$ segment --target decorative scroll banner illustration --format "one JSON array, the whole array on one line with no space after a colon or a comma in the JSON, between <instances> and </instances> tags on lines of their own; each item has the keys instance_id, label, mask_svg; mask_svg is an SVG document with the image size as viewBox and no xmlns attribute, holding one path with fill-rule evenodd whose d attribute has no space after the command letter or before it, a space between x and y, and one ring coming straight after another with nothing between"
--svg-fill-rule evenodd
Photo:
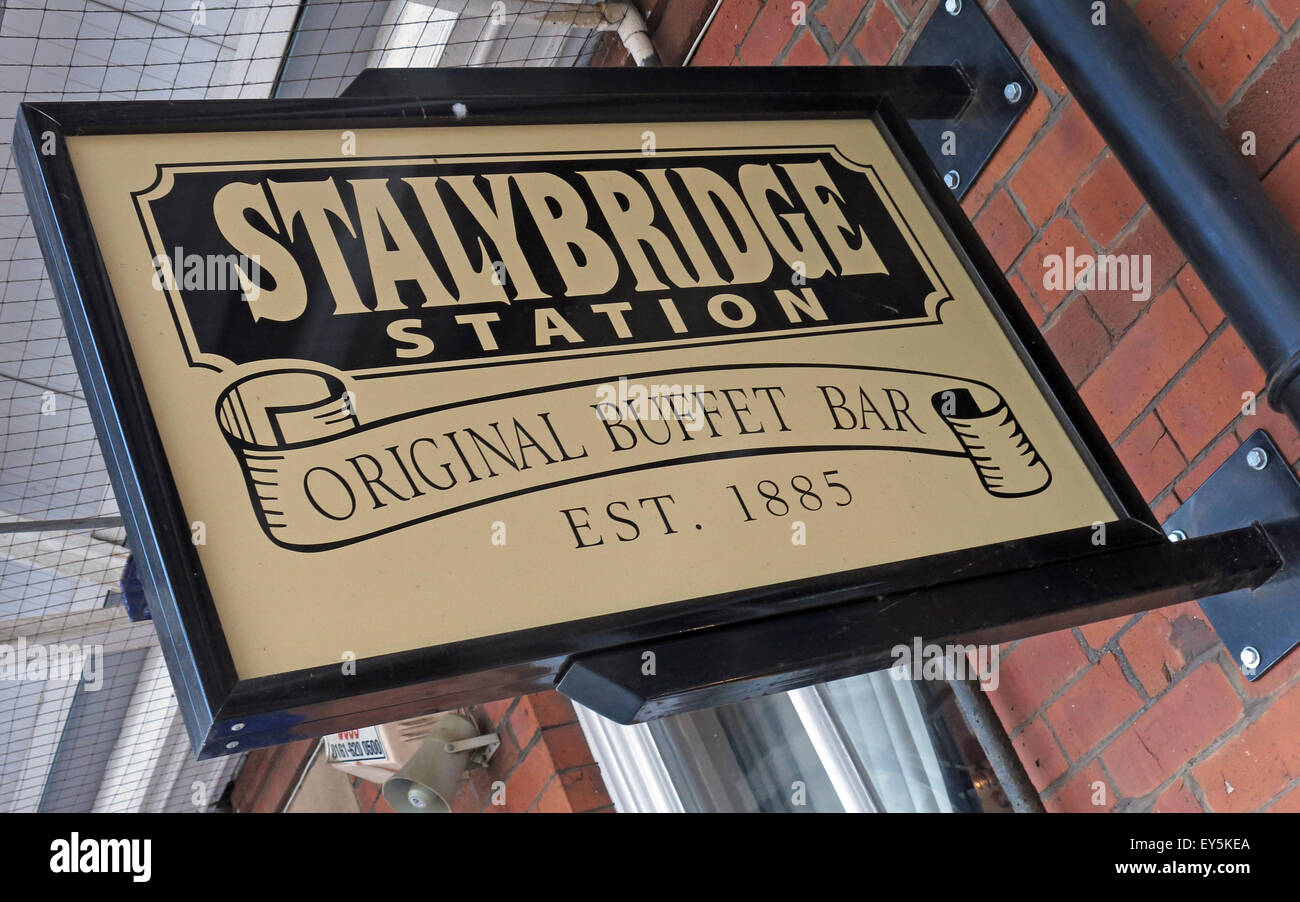
<instances>
[{"instance_id":1,"label":"decorative scroll banner illustration","mask_svg":"<svg viewBox=\"0 0 1300 902\"><path fill-rule=\"evenodd\" d=\"M968 459L982 488L995 497L1016 498L1041 493L1051 482L1051 474L1000 393L984 383L941 374L867 367L777 364L689 369L554 386L392 415L365 423L366 397L349 392L337 376L313 370L285 370L248 375L225 390L216 405L219 422L244 472L254 509L267 535L281 547L303 551L323 551L489 503L578 482L642 470L757 455L830 451L897 451Z\"/></svg>"}]
</instances>

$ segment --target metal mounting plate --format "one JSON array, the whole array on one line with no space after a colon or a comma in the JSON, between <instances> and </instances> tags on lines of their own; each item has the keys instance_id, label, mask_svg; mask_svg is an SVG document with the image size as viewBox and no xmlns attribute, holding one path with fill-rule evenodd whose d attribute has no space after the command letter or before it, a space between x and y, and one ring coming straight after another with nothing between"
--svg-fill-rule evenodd
<instances>
[{"instance_id":1,"label":"metal mounting plate","mask_svg":"<svg viewBox=\"0 0 1300 902\"><path fill-rule=\"evenodd\" d=\"M1013 125L1028 108L1037 91L1035 84L1006 45L976 0L965 0L957 15L950 14L942 3L937 7L904 61L904 65L957 65L972 84L973 98L956 120L909 120L910 124L940 174L957 173L958 180L954 192L958 199L964 196ZM954 133L953 154L944 155L945 132ZM1018 99L1010 101L1004 92L1012 83L1021 86Z\"/></svg>"},{"instance_id":2,"label":"metal mounting plate","mask_svg":"<svg viewBox=\"0 0 1300 902\"><path fill-rule=\"evenodd\" d=\"M1264 523L1300 515L1300 482L1265 430L1256 430L1163 525L1167 535L1179 530L1189 538L1249 525L1254 522ZM1300 643L1300 555L1291 549L1283 549L1283 568L1258 589L1231 592L1202 599L1199 603L1214 629L1249 680L1257 679ZM1242 649L1255 648L1260 658L1253 670L1242 665ZM1254 469L1247 460L1254 450L1262 450L1266 456L1263 469Z\"/></svg>"}]
</instances>

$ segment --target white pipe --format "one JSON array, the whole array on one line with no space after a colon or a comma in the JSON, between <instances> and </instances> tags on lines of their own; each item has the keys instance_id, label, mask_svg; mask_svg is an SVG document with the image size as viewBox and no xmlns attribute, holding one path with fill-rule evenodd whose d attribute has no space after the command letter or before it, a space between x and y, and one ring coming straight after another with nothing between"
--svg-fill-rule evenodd
<instances>
[{"instance_id":1,"label":"white pipe","mask_svg":"<svg viewBox=\"0 0 1300 902\"><path fill-rule=\"evenodd\" d=\"M651 40L646 23L640 12L632 2L609 2L601 4L606 21L613 21L613 14L621 12L618 18L617 34L638 67L660 65L660 60Z\"/></svg>"},{"instance_id":2,"label":"white pipe","mask_svg":"<svg viewBox=\"0 0 1300 902\"><path fill-rule=\"evenodd\" d=\"M573 18L558 19L554 12L531 14L545 21L562 21L572 25L591 28L597 31L616 31L626 50L639 67L662 65L651 40L645 20L633 2L601 2L590 5L572 0L556 0L561 3L586 7L575 12Z\"/></svg>"}]
</instances>

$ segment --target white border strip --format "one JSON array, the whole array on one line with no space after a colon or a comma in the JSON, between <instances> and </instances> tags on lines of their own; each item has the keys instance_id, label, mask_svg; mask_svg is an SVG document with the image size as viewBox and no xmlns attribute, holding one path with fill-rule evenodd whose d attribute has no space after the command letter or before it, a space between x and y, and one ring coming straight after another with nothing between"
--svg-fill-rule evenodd
<instances>
[{"instance_id":1,"label":"white border strip","mask_svg":"<svg viewBox=\"0 0 1300 902\"><path fill-rule=\"evenodd\" d=\"M606 787L619 813L682 813L684 809L647 724L621 725L607 719L575 703L574 709L595 761L599 766Z\"/></svg>"}]
</instances>

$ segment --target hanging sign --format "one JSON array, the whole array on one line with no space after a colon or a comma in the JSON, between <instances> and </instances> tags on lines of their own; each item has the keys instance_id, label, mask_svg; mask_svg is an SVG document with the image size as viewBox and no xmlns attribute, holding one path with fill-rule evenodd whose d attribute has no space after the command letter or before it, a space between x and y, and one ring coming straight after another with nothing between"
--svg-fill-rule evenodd
<instances>
[{"instance_id":1,"label":"hanging sign","mask_svg":"<svg viewBox=\"0 0 1300 902\"><path fill-rule=\"evenodd\" d=\"M315 103L309 117L276 115L293 104L224 105L208 113L134 103L130 118L81 128L88 107L28 106L21 121L37 131L59 122L57 153L41 156L37 133L23 167L34 208L48 206L46 250L70 324L113 463L163 615L156 618L187 686L223 685L199 727L205 755L294 735L311 735L550 685L568 655L672 627L686 611L732 611L727 601L773 585L803 583L811 600L819 577L1117 520L1125 510L1056 397L1070 388L1048 385L873 107L848 96L841 116L801 115L793 98L738 115L635 118L612 102L529 117L411 118ZM221 730L240 717L247 724L229 749ZM70 198L40 193L75 183Z\"/></svg>"}]
</instances>

